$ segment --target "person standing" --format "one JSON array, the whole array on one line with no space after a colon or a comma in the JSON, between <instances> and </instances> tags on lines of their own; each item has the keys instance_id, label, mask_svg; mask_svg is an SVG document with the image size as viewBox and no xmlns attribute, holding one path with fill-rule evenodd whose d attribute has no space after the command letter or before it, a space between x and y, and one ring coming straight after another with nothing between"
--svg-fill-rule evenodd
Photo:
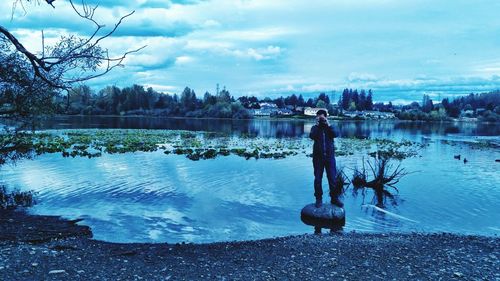
<instances>
[{"instance_id":1,"label":"person standing","mask_svg":"<svg viewBox=\"0 0 500 281\"><path fill-rule=\"evenodd\" d=\"M322 186L323 173L326 171L329 186L331 201L331 203L339 207L343 207L343 203L340 199L342 192L341 187L336 185L336 162L334 152L334 138L335 136L333 128L329 123L327 117L327 112L322 109L317 111L316 118L317 123L312 127L309 136L314 141L313 150L314 184L314 195L316 199L316 207L321 207L322 203L322 197L323 193Z\"/></svg>"}]
</instances>

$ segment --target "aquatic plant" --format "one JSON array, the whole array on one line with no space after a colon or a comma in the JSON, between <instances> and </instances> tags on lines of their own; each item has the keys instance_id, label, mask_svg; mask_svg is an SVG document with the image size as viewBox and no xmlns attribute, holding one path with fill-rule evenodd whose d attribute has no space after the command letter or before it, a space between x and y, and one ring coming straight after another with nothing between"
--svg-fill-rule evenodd
<instances>
[{"instance_id":1,"label":"aquatic plant","mask_svg":"<svg viewBox=\"0 0 500 281\"><path fill-rule=\"evenodd\" d=\"M22 144L19 149L33 152L37 155L48 153L60 153L64 157L99 157L104 153L151 152L161 150L166 154L186 155L191 160L211 159L221 156L235 155L247 159L279 159L300 154L309 156L312 143L308 138L284 138L280 139L256 137L246 134L244 138L220 133L206 132L195 132L179 130L134 130L112 129L100 130L94 129L80 130L59 130L30 133L22 133L15 142ZM417 155L423 145L409 141L398 142L384 139L371 139L341 138L336 140L336 156L340 157L345 156L368 153L375 157L383 156L400 160ZM0 138L0 143L12 143L13 139Z\"/></svg>"},{"instance_id":2,"label":"aquatic plant","mask_svg":"<svg viewBox=\"0 0 500 281\"><path fill-rule=\"evenodd\" d=\"M500 142L496 139L481 139L476 141L476 140L472 141L468 140L441 140L441 143L453 146L462 145L467 145L469 148L477 150L497 149L500 148Z\"/></svg>"},{"instance_id":3,"label":"aquatic plant","mask_svg":"<svg viewBox=\"0 0 500 281\"><path fill-rule=\"evenodd\" d=\"M15 162L18 160L26 158L31 158L33 155L33 144L32 139L29 134L21 133L12 133L0 134L0 166L8 162Z\"/></svg>"},{"instance_id":4,"label":"aquatic plant","mask_svg":"<svg viewBox=\"0 0 500 281\"><path fill-rule=\"evenodd\" d=\"M341 191L341 194L344 194L350 184L350 183L346 174L344 173L343 168L338 168L336 172L335 179L335 189Z\"/></svg>"}]
</instances>

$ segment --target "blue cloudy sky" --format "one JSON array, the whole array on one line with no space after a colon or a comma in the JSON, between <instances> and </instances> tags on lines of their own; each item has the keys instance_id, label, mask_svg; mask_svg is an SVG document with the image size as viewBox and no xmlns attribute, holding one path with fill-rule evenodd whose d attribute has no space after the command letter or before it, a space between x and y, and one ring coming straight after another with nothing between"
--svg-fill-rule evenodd
<instances>
[{"instance_id":1,"label":"blue cloudy sky","mask_svg":"<svg viewBox=\"0 0 500 281\"><path fill-rule=\"evenodd\" d=\"M434 1L426 0L318 0L314 1L296 0L128 0L122 1L88 0L93 3L101 3L96 17L111 26L118 17L132 10L136 11L113 37L103 44L115 54L147 44L146 49L128 59L125 66L102 78L91 83L96 88L109 84L124 86L134 83L150 86L165 92L179 92L186 86L194 88L199 95L207 91L214 92L216 83L224 85L235 95L273 96L291 93L309 93L340 91L345 87L374 89L376 100L395 101L419 100L424 92L435 97L500 89L500 0L469 1L461 0ZM42 27L49 42L62 34L73 33L88 35L92 30L72 12L66 1L56 0L56 10L46 5L28 7L27 15L18 8L12 20L10 13L1 13L0 23L15 32L31 50L39 50ZM0 8L4 11L12 9L12 1L1 1Z\"/></svg>"}]
</instances>

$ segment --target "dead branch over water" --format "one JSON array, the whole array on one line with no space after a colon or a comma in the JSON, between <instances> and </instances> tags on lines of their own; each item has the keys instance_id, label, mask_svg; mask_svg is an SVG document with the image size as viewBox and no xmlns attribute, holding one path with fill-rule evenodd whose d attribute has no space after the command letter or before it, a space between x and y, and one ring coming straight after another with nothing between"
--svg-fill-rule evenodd
<instances>
[{"instance_id":1,"label":"dead branch over water","mask_svg":"<svg viewBox=\"0 0 500 281\"><path fill-rule=\"evenodd\" d=\"M146 47L144 46L129 50L121 55L114 57L109 54L109 50L101 47L99 44L105 39L109 37L117 30L124 20L134 14L135 10L119 18L111 30L104 32L103 29L105 25L98 22L94 16L99 5L93 6L86 4L83 0L80 5L75 4L73 0L68 0L71 6L77 16L88 22L94 29L91 35L85 38L72 35L61 37L60 41L52 46L45 47L45 39L42 30L42 43L43 49L41 54L37 54L29 50L7 29L0 25L0 32L12 45L15 49L25 57L32 67L33 73L33 79L40 79L51 87L58 89L69 89L72 84L87 81L105 75L115 68L123 66L123 62L128 55L139 51ZM15 0L13 4L13 14L17 6L20 7L26 12L24 2L31 3L40 4L41 0ZM45 2L55 8L54 4L55 0L46 0Z\"/></svg>"}]
</instances>

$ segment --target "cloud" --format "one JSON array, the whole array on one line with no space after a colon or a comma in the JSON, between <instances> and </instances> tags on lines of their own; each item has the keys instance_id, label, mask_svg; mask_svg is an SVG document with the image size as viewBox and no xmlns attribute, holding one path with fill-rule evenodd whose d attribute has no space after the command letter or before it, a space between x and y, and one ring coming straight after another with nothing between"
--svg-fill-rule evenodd
<instances>
[{"instance_id":1,"label":"cloud","mask_svg":"<svg viewBox=\"0 0 500 281\"><path fill-rule=\"evenodd\" d=\"M146 84L144 85L146 88L151 87L157 91L165 93L174 93L180 89L176 86L171 85L153 84Z\"/></svg>"},{"instance_id":2,"label":"cloud","mask_svg":"<svg viewBox=\"0 0 500 281\"><path fill-rule=\"evenodd\" d=\"M213 36L215 39L225 41L223 40L240 41L263 41L278 40L283 37L294 34L299 33L299 31L294 29L289 29L282 27L267 27L265 28L246 29L234 30L230 30L219 32Z\"/></svg>"},{"instance_id":3,"label":"cloud","mask_svg":"<svg viewBox=\"0 0 500 281\"><path fill-rule=\"evenodd\" d=\"M169 1L173 4L184 5L190 5L199 3L205 0L171 0Z\"/></svg>"},{"instance_id":4,"label":"cloud","mask_svg":"<svg viewBox=\"0 0 500 281\"><path fill-rule=\"evenodd\" d=\"M257 48L259 49L250 48L246 50L227 50L227 53L238 57L249 58L251 58L257 61L274 59L278 57L282 52L281 48L277 46L269 46L265 48Z\"/></svg>"},{"instance_id":5,"label":"cloud","mask_svg":"<svg viewBox=\"0 0 500 281\"><path fill-rule=\"evenodd\" d=\"M93 6L97 5L105 7L125 7L138 8L136 7L145 8L169 8L172 4L181 5L189 5L198 3L203 0L169 0L171 1L165 0L122 0L118 1L112 0L85 0L85 4L86 3Z\"/></svg>"},{"instance_id":6,"label":"cloud","mask_svg":"<svg viewBox=\"0 0 500 281\"><path fill-rule=\"evenodd\" d=\"M85 0L85 4L95 7L95 6L108 7L126 7L133 6L138 2L135 0L122 0L118 1L112 0ZM54 3L57 9L58 8L60 7L59 2L58 4L59 0ZM75 1L75 4L79 4L79 1Z\"/></svg>"},{"instance_id":7,"label":"cloud","mask_svg":"<svg viewBox=\"0 0 500 281\"><path fill-rule=\"evenodd\" d=\"M500 2L495 0L483 0L480 5L469 1L393 0L337 1L319 0L312 3L300 0L279 1L255 0L129 0L122 1L89 0L93 3L101 2L95 18L106 24L108 30L113 27L119 17L133 10L135 14L126 20L114 36L103 41L103 47L108 48L113 55L144 45L149 46L138 54L131 55L126 61L126 66L99 80L92 81L93 85L116 83L124 86L134 83L163 86L172 91L188 85L199 92L212 91L216 83L226 86L236 95L247 93L275 95L290 92L309 92L341 90L346 87L375 89L379 96L385 99L411 99L423 93L452 95L474 91L486 91L500 88L500 63L498 59L500 20L496 12L500 9ZM30 5L27 15L18 10L11 22L9 13L0 14L0 24L17 33L29 49L40 49L40 30L44 29L47 41L53 42L59 35L73 33L86 36L94 29L76 16L66 1L57 1L56 9L43 5ZM11 1L2 1L0 10L11 10Z\"/></svg>"},{"instance_id":8,"label":"cloud","mask_svg":"<svg viewBox=\"0 0 500 281\"><path fill-rule=\"evenodd\" d=\"M204 28L216 28L221 26L221 23L219 21L211 19L207 19L209 20L204 21L202 25L200 25Z\"/></svg>"},{"instance_id":9,"label":"cloud","mask_svg":"<svg viewBox=\"0 0 500 281\"><path fill-rule=\"evenodd\" d=\"M161 25L157 22L149 19L141 19L141 21L133 21L125 22L112 36L123 36L146 37L180 37L192 32L194 28L190 24L183 22L165 22Z\"/></svg>"},{"instance_id":10,"label":"cloud","mask_svg":"<svg viewBox=\"0 0 500 281\"><path fill-rule=\"evenodd\" d=\"M359 82L364 82L377 81L377 79L376 75L367 73L359 73L353 72L354 73L350 73L346 80L352 83Z\"/></svg>"},{"instance_id":11,"label":"cloud","mask_svg":"<svg viewBox=\"0 0 500 281\"><path fill-rule=\"evenodd\" d=\"M312 84L308 85L303 85L300 87L301 91L310 92L311 92L330 91L335 88L335 86L331 84Z\"/></svg>"},{"instance_id":12,"label":"cloud","mask_svg":"<svg viewBox=\"0 0 500 281\"><path fill-rule=\"evenodd\" d=\"M180 56L175 59L175 64L178 65L183 65L188 64L194 61L194 58L189 56Z\"/></svg>"}]
</instances>

